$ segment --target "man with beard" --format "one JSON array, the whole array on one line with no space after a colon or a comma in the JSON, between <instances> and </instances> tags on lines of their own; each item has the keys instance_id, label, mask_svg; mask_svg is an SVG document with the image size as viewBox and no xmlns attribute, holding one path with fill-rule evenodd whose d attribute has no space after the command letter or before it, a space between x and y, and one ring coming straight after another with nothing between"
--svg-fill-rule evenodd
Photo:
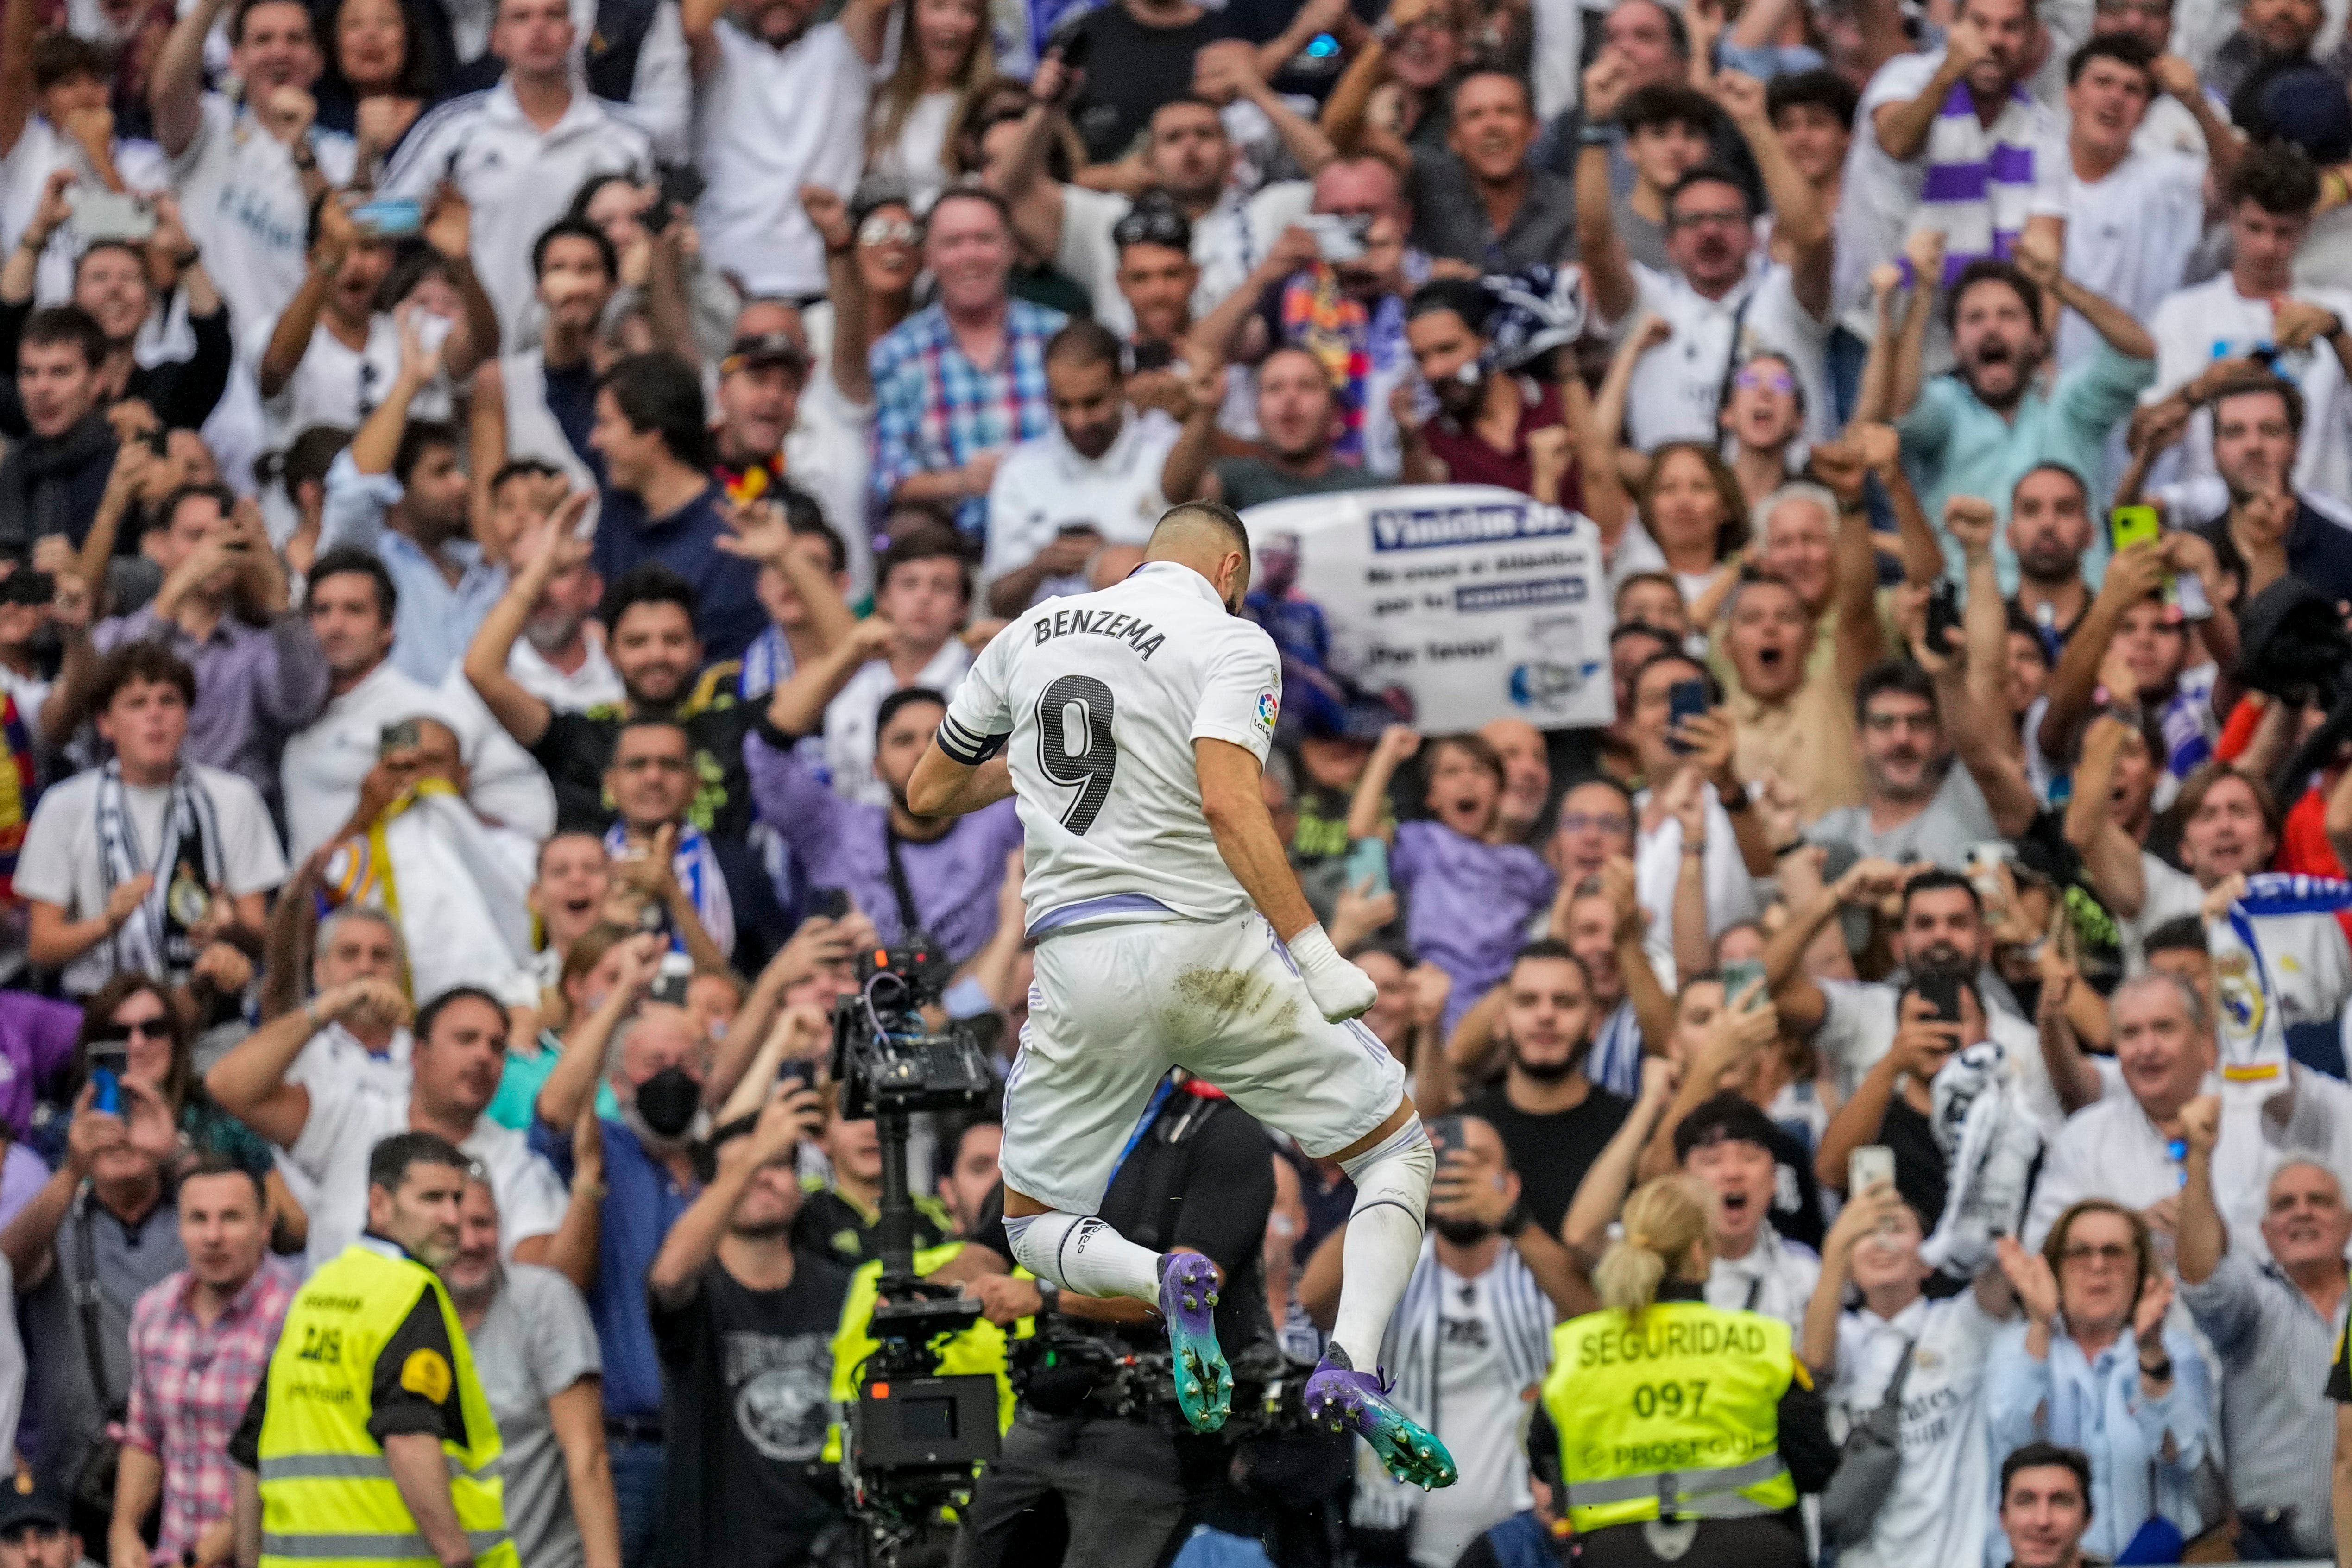
<instances>
[{"instance_id":1,"label":"man with beard","mask_svg":"<svg viewBox=\"0 0 2352 1568\"><path fill-rule=\"evenodd\" d=\"M461 464L457 429L436 420L411 420L412 404L439 379L444 354L439 347L427 348L413 315L401 321L399 373L329 470L319 542L321 552L345 548L373 551L385 565L398 591L392 662L404 674L426 686L438 686L457 664L482 619L506 589L509 563L486 554L472 528L472 488Z\"/></svg>"},{"instance_id":2,"label":"man with beard","mask_svg":"<svg viewBox=\"0 0 2352 1568\"><path fill-rule=\"evenodd\" d=\"M945 712L945 698L924 687L906 687L883 699L877 721L874 771L889 791L887 807L843 799L808 768L799 741L818 730L826 704L861 666L887 645L892 629L876 618L861 622L842 645L777 688L758 728L745 743L745 758L761 817L784 840L812 886L842 889L874 923L884 942L897 942L921 932L934 939L950 963L961 964L982 947L996 928L998 886L1005 874L1006 855L1022 843L1022 829L1010 800L960 817L919 819L906 806L907 781Z\"/></svg>"},{"instance_id":3,"label":"man with beard","mask_svg":"<svg viewBox=\"0 0 2352 1568\"><path fill-rule=\"evenodd\" d=\"M1061 328L1045 346L1045 374L1055 428L1006 452L989 489L986 553L981 571L992 613L1015 616L1040 599L1086 591L1086 565L1103 545L1144 545L1166 504L1159 490L1162 467L1181 432L1160 411L1139 412L1129 402L1120 341L1098 322L1078 321ZM1213 363L1200 380L1221 392L1222 376Z\"/></svg>"},{"instance_id":4,"label":"man with beard","mask_svg":"<svg viewBox=\"0 0 2352 1568\"><path fill-rule=\"evenodd\" d=\"M2240 12L2238 27L2213 50L2208 70L2211 87L2228 101L2233 123L2251 124L2260 118L2261 90L2271 78L2284 70L2315 66L2312 48L2325 24L2325 9L2315 0L2249 0Z\"/></svg>"},{"instance_id":5,"label":"man with beard","mask_svg":"<svg viewBox=\"0 0 2352 1568\"><path fill-rule=\"evenodd\" d=\"M1863 802L1827 812L1805 830L1807 840L1818 843L1846 842L1860 857L1905 863L1926 862L1956 872L1965 872L1969 847L1999 836L1981 790L1966 768L1956 766L1945 738L1934 683L1916 664L1890 659L1864 673L1855 689L1854 705L1864 788Z\"/></svg>"},{"instance_id":6,"label":"man with beard","mask_svg":"<svg viewBox=\"0 0 2352 1568\"><path fill-rule=\"evenodd\" d=\"M1407 304L1406 334L1418 371L1436 400L1437 413L1406 437L1404 479L1414 482L1493 485L1519 491L1547 503L1580 510L1582 497L1570 460L1569 401L1582 406L1582 385L1540 382L1490 362L1486 328L1495 302L1479 282L1446 277L1422 286Z\"/></svg>"},{"instance_id":7,"label":"man with beard","mask_svg":"<svg viewBox=\"0 0 2352 1568\"><path fill-rule=\"evenodd\" d=\"M955 509L956 528L967 537L982 535L988 517L987 497L998 465L1012 444L1048 433L1053 418L1044 364L1046 341L1066 324L1064 315L1011 297L1007 287L1015 247L1011 218L1003 201L984 188L964 186L944 192L925 221L924 256L939 284L936 303L905 320L875 345L870 356L876 408L873 501L878 507L908 503Z\"/></svg>"},{"instance_id":8,"label":"man with beard","mask_svg":"<svg viewBox=\"0 0 2352 1568\"><path fill-rule=\"evenodd\" d=\"M461 986L430 1000L415 1016L409 1090L397 1095L350 1078L289 1082L289 1070L311 1036L328 1021L361 1017L399 1021L410 1016L409 1001L391 982L371 977L346 983L252 1032L213 1066L204 1082L213 1100L272 1142L318 1189L309 1215L308 1257L314 1270L333 1259L366 1222L369 1153L380 1140L414 1130L446 1137L483 1167L500 1201L503 1252L525 1261L545 1260L563 1216L565 1195L547 1162L532 1153L521 1135L481 1114L498 1088L509 1025L504 1005L486 992Z\"/></svg>"},{"instance_id":9,"label":"man with beard","mask_svg":"<svg viewBox=\"0 0 2352 1568\"><path fill-rule=\"evenodd\" d=\"M1306 180L1275 181L1245 193L1233 181L1237 153L1216 104L1188 91L1153 109L1139 159L1144 194L1138 199L1055 180L1046 172L1048 147L1066 120L1054 102L1067 77L1057 55L1049 54L1032 82L1032 102L1013 152L990 177L1010 204L1024 246L1045 256L1087 289L1101 323L1123 339L1149 340L1150 329L1119 286L1131 241L1122 237L1130 224L1159 210L1180 223L1164 226L1153 249L1177 251L1190 265L1189 309L1193 318L1204 316L1243 285L1271 243L1308 209L1312 189ZM1331 144L1266 86L1243 51L1219 47L1201 72L1265 108L1276 129L1310 175L1332 160Z\"/></svg>"},{"instance_id":10,"label":"man with beard","mask_svg":"<svg viewBox=\"0 0 2352 1568\"><path fill-rule=\"evenodd\" d=\"M793 1227L803 1199L793 1163L800 1143L815 1135L824 1117L817 1094L788 1086L764 1107L752 1130L719 1146L716 1174L669 1229L644 1281L666 1377L667 1450L651 1561L661 1568L691 1568L710 1563L786 1563L807 1560L820 1537L842 1526L835 1510L810 1482L811 1468L823 1450L828 1416L829 1343L838 1324L849 1272L823 1255L794 1245Z\"/></svg>"},{"instance_id":11,"label":"man with beard","mask_svg":"<svg viewBox=\"0 0 2352 1568\"><path fill-rule=\"evenodd\" d=\"M1675 348L1643 357L1627 394L1626 423L1632 444L1644 451L1670 440L1717 441L1722 399L1737 366L1764 349L1776 351L1799 371L1814 436L1827 437L1831 404L1822 372L1830 320L1832 235L1818 193L1790 163L1765 109L1763 84L1736 72L1718 74L1713 92L1755 156L1774 219L1775 243L1790 249L1792 260L1750 267L1758 242L1748 190L1730 169L1709 163L1685 172L1666 193L1667 254L1674 270L1663 273L1630 258L1611 211L1607 140L1588 130L1578 172L1579 244L1597 316L1619 331L1646 312L1667 323ZM1603 61L1587 72L1588 112L1597 122L1613 113L1622 91Z\"/></svg>"},{"instance_id":12,"label":"man with beard","mask_svg":"<svg viewBox=\"0 0 2352 1568\"><path fill-rule=\"evenodd\" d=\"M751 804L741 761L741 741L757 711L734 700L730 666L703 671L693 589L658 564L639 567L614 584L607 604L608 653L626 694L619 712L564 713L524 688L507 670L510 651L551 582L587 559L589 546L571 531L585 507L585 494L577 495L518 548L524 563L478 632L464 664L466 676L503 727L549 770L562 825L604 831L614 820L603 793L619 726L629 717L670 717L681 724L694 742L695 820L722 837L739 840L750 826Z\"/></svg>"},{"instance_id":13,"label":"man with beard","mask_svg":"<svg viewBox=\"0 0 2352 1568\"><path fill-rule=\"evenodd\" d=\"M1976 891L1964 876L1936 867L1905 869L1885 861L1864 860L1791 908L1791 917L1769 936L1761 959L1782 1028L1810 1039L1825 1058L1843 1096L1853 1094L1871 1067L1890 1051L1897 1032L1900 998L1915 976L1929 971L1960 974L1972 987L1987 1037L2003 1048L2005 1073L2014 1075L2045 1134L2056 1128L2064 1114L2042 1057L2036 1025L2021 1016L2006 987L1986 967L1991 947ZM1801 961L1815 936L1845 905L1875 910L1892 899L1897 913L1888 944L1898 968L1879 981L1815 980L1801 971Z\"/></svg>"},{"instance_id":14,"label":"man with beard","mask_svg":"<svg viewBox=\"0 0 2352 1568\"><path fill-rule=\"evenodd\" d=\"M2084 622L2094 598L2082 576L2082 563L2095 536L2087 485L2079 472L2049 461L2037 465L2020 478L2011 491L2007 532L2019 573L2017 590L2010 602L2014 615L2038 630L2047 660L2053 661Z\"/></svg>"},{"instance_id":15,"label":"man with beard","mask_svg":"<svg viewBox=\"0 0 2352 1568\"><path fill-rule=\"evenodd\" d=\"M2290 572L2335 601L2352 598L2352 516L2332 492L2294 479L2308 407L2295 384L2267 372L2249 371L2226 378L2212 399L2212 464L2230 494L2226 515L2193 531L2206 539L2221 566L2239 574L2242 605Z\"/></svg>"},{"instance_id":16,"label":"man with beard","mask_svg":"<svg viewBox=\"0 0 2352 1568\"><path fill-rule=\"evenodd\" d=\"M1944 303L1956 368L1921 384L1922 332L1906 329L1896 353L1895 420L1905 462L1927 517L1940 517L1947 501L1957 495L2007 500L2020 476L2036 465L2055 461L2084 474L2105 473L2106 440L2156 374L2155 344L2141 324L2118 307L2061 273L2058 250L2029 234L2017 246L2017 263L1980 257L1958 270ZM2046 395L2038 389L2038 376L2050 348L2042 326L2046 296L2087 318L2101 340L2084 363L2058 374ZM2014 585L2017 566L1997 537L1996 563L2005 588ZM1943 543L1953 576L1964 575L1958 545L1946 534ZM1891 351L1883 336L1872 348L1873 358ZM1927 308L1924 297L1912 304L1914 316Z\"/></svg>"},{"instance_id":17,"label":"man with beard","mask_svg":"<svg viewBox=\"0 0 2352 1568\"><path fill-rule=\"evenodd\" d=\"M2352 429L2347 429L2347 367L2352 362L2352 294L2297 284L2294 265L2310 230L2320 191L2319 172L2292 146L2259 144L2249 148L2226 186L2226 210L2231 236L2231 265L2222 275L2168 295L2147 319L2158 350L2158 375L2142 400L2147 405L2175 405L2190 413L2178 469L2181 478L2196 478L2218 473L2212 452L2212 396L2220 361L2242 361L2260 349L2273 350L2269 369L2294 382L2305 412L2304 436L2290 458L2294 487L2340 496L2352 489Z\"/></svg>"},{"instance_id":18,"label":"man with beard","mask_svg":"<svg viewBox=\"0 0 2352 1568\"><path fill-rule=\"evenodd\" d=\"M1583 1174L1614 1134L1631 1108L1631 1102L1597 1085L1582 1072L1599 1009L1589 968L1564 942L1546 937L1521 948L1503 983L1499 1020L1495 1028L1506 1046L1507 1066L1501 1082L1464 1103L1462 1113L1487 1123L1501 1139L1511 1168L1520 1173L1526 1213L1549 1235L1556 1234Z\"/></svg>"},{"instance_id":19,"label":"man with beard","mask_svg":"<svg viewBox=\"0 0 2352 1568\"><path fill-rule=\"evenodd\" d=\"M2136 148L2135 133L2159 93L2155 72L2156 52L2137 37L2112 34L2095 37L2074 51L2067 62L2068 157L2065 272L2074 281L2119 305L2133 318L2148 320L2167 296L2177 289L2202 229L2206 161L2177 152L2142 152ZM2077 315L2063 318L2053 351L2061 371L2084 362L2095 350L2098 336L2086 319Z\"/></svg>"},{"instance_id":20,"label":"man with beard","mask_svg":"<svg viewBox=\"0 0 2352 1568\"><path fill-rule=\"evenodd\" d=\"M1338 461L1333 446L1342 428L1332 382L1315 355L1304 348L1285 347L1273 350L1255 368L1255 406L1262 455L1216 456L1218 405L1213 400L1195 400L1182 434L1161 471L1161 487L1172 504L1200 497L1222 501L1238 510L1297 495L1334 493L1373 486L1380 482L1360 467Z\"/></svg>"},{"instance_id":21,"label":"man with beard","mask_svg":"<svg viewBox=\"0 0 2352 1568\"><path fill-rule=\"evenodd\" d=\"M1321 365L1333 388L1342 426L1333 448L1340 462L1360 465L1380 479L1394 480L1400 470L1399 395L1415 374L1403 334L1406 243L1413 215L1395 169L1374 157L1336 159L1315 179L1314 213L1346 219L1361 249L1352 260L1322 262L1315 235L1298 225L1286 229L1240 287L1196 326L1192 339L1239 362L1255 363L1282 345L1307 349Z\"/></svg>"}]
</instances>

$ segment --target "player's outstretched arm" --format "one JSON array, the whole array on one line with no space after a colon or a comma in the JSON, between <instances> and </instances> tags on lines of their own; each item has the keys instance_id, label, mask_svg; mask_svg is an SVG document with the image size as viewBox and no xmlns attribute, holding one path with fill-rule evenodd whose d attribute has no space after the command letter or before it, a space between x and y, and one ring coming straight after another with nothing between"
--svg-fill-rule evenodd
<instances>
[{"instance_id":1,"label":"player's outstretched arm","mask_svg":"<svg viewBox=\"0 0 2352 1568\"><path fill-rule=\"evenodd\" d=\"M1013 796L1014 792L1006 759L1001 752L975 765L966 765L946 755L935 737L910 776L907 792L908 809L919 817L961 816Z\"/></svg>"},{"instance_id":2,"label":"player's outstretched arm","mask_svg":"<svg viewBox=\"0 0 2352 1568\"><path fill-rule=\"evenodd\" d=\"M1369 1009L1376 995L1370 977L1339 954L1315 916L1292 870L1260 789L1261 763L1253 752L1231 742L1204 737L1192 741L1204 815L1226 867L1287 947L1316 1004L1331 1022L1358 1016Z\"/></svg>"}]
</instances>

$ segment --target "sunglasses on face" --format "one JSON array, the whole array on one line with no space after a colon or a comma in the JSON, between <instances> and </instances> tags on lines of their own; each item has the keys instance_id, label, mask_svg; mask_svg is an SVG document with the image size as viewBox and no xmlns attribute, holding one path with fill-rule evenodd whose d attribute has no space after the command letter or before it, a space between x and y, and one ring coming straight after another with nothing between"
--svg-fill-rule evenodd
<instances>
[{"instance_id":1,"label":"sunglasses on face","mask_svg":"<svg viewBox=\"0 0 2352 1568\"><path fill-rule=\"evenodd\" d=\"M858 230L857 241L862 246L908 245L914 243L917 236L917 226L911 219L891 216L878 213L867 215Z\"/></svg>"},{"instance_id":2,"label":"sunglasses on face","mask_svg":"<svg viewBox=\"0 0 2352 1568\"><path fill-rule=\"evenodd\" d=\"M134 1036L151 1040L168 1040L173 1036L168 1021L160 1018L112 1023L95 1038L99 1042L110 1044L125 1042Z\"/></svg>"},{"instance_id":3,"label":"sunglasses on face","mask_svg":"<svg viewBox=\"0 0 2352 1568\"><path fill-rule=\"evenodd\" d=\"M1190 223L1179 213L1168 207L1154 206L1132 211L1119 220L1113 229L1114 245L1122 248L1135 244L1148 243L1181 250L1190 250Z\"/></svg>"}]
</instances>

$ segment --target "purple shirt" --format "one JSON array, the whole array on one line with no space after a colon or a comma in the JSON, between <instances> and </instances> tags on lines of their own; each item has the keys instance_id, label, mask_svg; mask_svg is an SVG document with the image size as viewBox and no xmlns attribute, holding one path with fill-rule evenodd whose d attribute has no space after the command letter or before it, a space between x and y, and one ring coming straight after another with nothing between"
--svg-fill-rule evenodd
<instances>
[{"instance_id":1,"label":"purple shirt","mask_svg":"<svg viewBox=\"0 0 2352 1568\"><path fill-rule=\"evenodd\" d=\"M777 831L806 870L811 886L842 888L874 923L883 942L894 942L905 934L890 871L887 809L844 800L815 777L791 750L772 745L764 725L745 738L745 761L759 817ZM944 837L931 841L898 841L898 856L918 919L952 963L961 963L985 945L997 927L997 898L1007 854L1024 842L1014 802L1007 799L957 819Z\"/></svg>"},{"instance_id":2,"label":"purple shirt","mask_svg":"<svg viewBox=\"0 0 2352 1568\"><path fill-rule=\"evenodd\" d=\"M0 991L0 1122L5 1122L10 1138L22 1139L29 1135L32 1111L40 1087L53 1079L72 1056L82 1012L79 1007L18 991Z\"/></svg>"},{"instance_id":3,"label":"purple shirt","mask_svg":"<svg viewBox=\"0 0 2352 1568\"><path fill-rule=\"evenodd\" d=\"M289 611L265 628L255 628L225 612L201 644L175 622L158 622L150 604L127 615L102 620L90 631L93 646L101 654L139 637L156 641L192 667L196 676L196 695L183 751L184 758L236 773L254 784L273 808L279 798L279 754L287 738L317 720L328 699L330 674L324 655L300 611Z\"/></svg>"},{"instance_id":4,"label":"purple shirt","mask_svg":"<svg viewBox=\"0 0 2352 1568\"><path fill-rule=\"evenodd\" d=\"M1400 823L1390 857L1392 883L1406 901L1408 938L1417 956L1444 970L1454 982L1441 1026L1448 1035L1460 1017L1506 975L1533 916L1549 904L1555 888L1555 875L1532 849L1517 844L1492 845L1466 837L1432 820Z\"/></svg>"}]
</instances>

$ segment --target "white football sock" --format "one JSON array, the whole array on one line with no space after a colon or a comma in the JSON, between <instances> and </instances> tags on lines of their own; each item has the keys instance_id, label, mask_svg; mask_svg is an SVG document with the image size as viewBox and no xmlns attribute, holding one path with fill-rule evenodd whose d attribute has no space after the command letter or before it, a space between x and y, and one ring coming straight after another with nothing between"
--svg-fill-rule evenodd
<instances>
[{"instance_id":1,"label":"white football sock","mask_svg":"<svg viewBox=\"0 0 2352 1568\"><path fill-rule=\"evenodd\" d=\"M1159 1300L1160 1255L1126 1239L1099 1218L1053 1211L1041 1215L1006 1218L1004 1224L1015 1260L1034 1274L1076 1293L1099 1297L1128 1296L1155 1306Z\"/></svg>"},{"instance_id":2,"label":"white football sock","mask_svg":"<svg viewBox=\"0 0 2352 1568\"><path fill-rule=\"evenodd\" d=\"M1417 1114L1374 1148L1341 1163L1358 1190L1343 1245L1343 1283L1331 1341L1358 1370L1375 1370L1387 1324L1417 1264L1422 1245L1424 1213L1435 1164L1434 1150Z\"/></svg>"}]
</instances>

